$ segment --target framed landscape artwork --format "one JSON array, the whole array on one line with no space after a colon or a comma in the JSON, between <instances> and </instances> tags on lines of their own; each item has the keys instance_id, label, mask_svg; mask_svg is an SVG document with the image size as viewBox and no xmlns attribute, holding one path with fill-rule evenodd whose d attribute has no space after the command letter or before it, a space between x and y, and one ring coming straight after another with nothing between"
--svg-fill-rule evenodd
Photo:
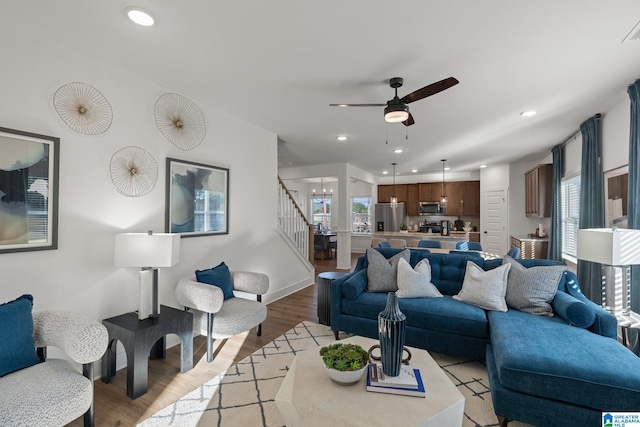
<instances>
[{"instance_id":1,"label":"framed landscape artwork","mask_svg":"<svg viewBox=\"0 0 640 427\"><path fill-rule=\"evenodd\" d=\"M59 138L10 129L0 127L0 253L57 249L57 242L59 154Z\"/></svg>"},{"instance_id":2,"label":"framed landscape artwork","mask_svg":"<svg viewBox=\"0 0 640 427\"><path fill-rule=\"evenodd\" d=\"M620 228L627 228L627 209L628 187L628 166L624 166L604 173L605 182L605 199L606 203L605 210L605 226L609 228L614 226Z\"/></svg>"},{"instance_id":3,"label":"framed landscape artwork","mask_svg":"<svg viewBox=\"0 0 640 427\"><path fill-rule=\"evenodd\" d=\"M167 158L166 203L165 231L171 233L179 233L184 237L191 237L207 235L228 234L229 224L229 169L175 159Z\"/></svg>"}]
</instances>

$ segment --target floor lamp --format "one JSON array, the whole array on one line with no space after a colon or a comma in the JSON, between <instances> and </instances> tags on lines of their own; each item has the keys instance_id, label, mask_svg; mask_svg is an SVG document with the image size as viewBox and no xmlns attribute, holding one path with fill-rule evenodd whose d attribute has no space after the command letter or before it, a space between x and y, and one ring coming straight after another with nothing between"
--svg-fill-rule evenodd
<instances>
[{"instance_id":1,"label":"floor lamp","mask_svg":"<svg viewBox=\"0 0 640 427\"><path fill-rule=\"evenodd\" d=\"M170 267L179 262L180 244L180 234L159 233L155 234L150 230L148 233L125 233L116 235L114 265L121 267L138 267L142 269L139 274L140 292L140 303L138 311L139 320L158 317L160 310L158 296L158 267Z\"/></svg>"},{"instance_id":2,"label":"floor lamp","mask_svg":"<svg viewBox=\"0 0 640 427\"><path fill-rule=\"evenodd\" d=\"M630 229L613 228L582 229L578 230L577 247L577 258L583 260L601 264L606 271L602 278L602 307L612 312L617 312L615 299L616 289L615 277L617 272L621 272L622 292L621 311L623 315L630 315L631 284L630 279L630 266L640 264L640 230Z\"/></svg>"}]
</instances>

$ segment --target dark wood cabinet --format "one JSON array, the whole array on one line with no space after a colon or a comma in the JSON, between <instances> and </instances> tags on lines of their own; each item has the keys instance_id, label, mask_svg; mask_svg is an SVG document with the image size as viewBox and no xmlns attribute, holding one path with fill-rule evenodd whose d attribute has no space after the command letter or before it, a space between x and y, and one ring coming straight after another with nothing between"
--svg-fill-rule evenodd
<instances>
[{"instance_id":1,"label":"dark wood cabinet","mask_svg":"<svg viewBox=\"0 0 640 427\"><path fill-rule=\"evenodd\" d=\"M548 251L548 239L521 238L519 237L511 236L511 247L516 247L520 248L520 259L546 259Z\"/></svg>"},{"instance_id":2,"label":"dark wood cabinet","mask_svg":"<svg viewBox=\"0 0 640 427\"><path fill-rule=\"evenodd\" d=\"M527 217L550 217L551 213L552 199L552 165L548 164L543 164L536 166L525 173L525 213Z\"/></svg>"},{"instance_id":3,"label":"dark wood cabinet","mask_svg":"<svg viewBox=\"0 0 640 427\"><path fill-rule=\"evenodd\" d=\"M445 208L444 214L447 216L461 216L462 214L463 197L462 194L462 182L447 182L446 185L445 190L447 198L447 202Z\"/></svg>"},{"instance_id":4,"label":"dark wood cabinet","mask_svg":"<svg viewBox=\"0 0 640 427\"><path fill-rule=\"evenodd\" d=\"M461 216L480 216L480 181L466 181L462 183L462 197Z\"/></svg>"},{"instance_id":5,"label":"dark wood cabinet","mask_svg":"<svg viewBox=\"0 0 640 427\"><path fill-rule=\"evenodd\" d=\"M419 216L419 187L418 189L419 184L406 184L406 188L407 200L406 199L407 207L407 216Z\"/></svg>"},{"instance_id":6,"label":"dark wood cabinet","mask_svg":"<svg viewBox=\"0 0 640 427\"><path fill-rule=\"evenodd\" d=\"M607 181L607 196L608 200L617 200L621 199L620 203L622 210L622 216L626 216L627 214L628 181L628 173L624 173L626 174L610 177ZM615 208L614 211L615 214Z\"/></svg>"},{"instance_id":7,"label":"dark wood cabinet","mask_svg":"<svg viewBox=\"0 0 640 427\"><path fill-rule=\"evenodd\" d=\"M398 198L398 202L407 202L407 191L406 184L398 184L394 185L378 185L378 203L389 203L392 196L396 196Z\"/></svg>"},{"instance_id":8,"label":"dark wood cabinet","mask_svg":"<svg viewBox=\"0 0 640 427\"><path fill-rule=\"evenodd\" d=\"M442 191L442 183L418 183L418 195L419 201L425 202L438 201L440 200Z\"/></svg>"}]
</instances>

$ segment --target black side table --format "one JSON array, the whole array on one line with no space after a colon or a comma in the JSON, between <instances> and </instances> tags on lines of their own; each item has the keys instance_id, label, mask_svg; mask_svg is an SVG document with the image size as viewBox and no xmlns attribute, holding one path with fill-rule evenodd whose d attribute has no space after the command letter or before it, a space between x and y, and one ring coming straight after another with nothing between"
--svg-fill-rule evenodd
<instances>
[{"instance_id":1,"label":"black side table","mask_svg":"<svg viewBox=\"0 0 640 427\"><path fill-rule=\"evenodd\" d=\"M179 337L181 345L181 363L180 370L183 374L193 368L193 313L162 305L159 316L154 319L139 320L136 313L128 313L101 321L109 333L109 344L105 354L102 359L102 382L109 383L116 372L116 359L117 341L121 342L125 348L127 359L127 396L134 399L147 392L148 372L148 359L165 359L166 353L165 336L170 333L174 333Z\"/></svg>"},{"instance_id":2,"label":"black side table","mask_svg":"<svg viewBox=\"0 0 640 427\"><path fill-rule=\"evenodd\" d=\"M318 275L317 284L317 313L319 321L322 324L330 326L330 286L333 280L340 278L348 274L343 272L323 272Z\"/></svg>"}]
</instances>

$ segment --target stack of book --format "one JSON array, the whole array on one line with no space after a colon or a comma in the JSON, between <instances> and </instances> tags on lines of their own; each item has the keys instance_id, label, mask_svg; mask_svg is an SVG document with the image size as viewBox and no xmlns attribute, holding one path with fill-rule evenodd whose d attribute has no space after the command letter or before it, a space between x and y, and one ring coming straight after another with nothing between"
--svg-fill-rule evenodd
<instances>
[{"instance_id":1,"label":"stack of book","mask_svg":"<svg viewBox=\"0 0 640 427\"><path fill-rule=\"evenodd\" d=\"M366 390L372 392L384 393L411 396L420 397L425 397L426 393L420 372L418 368L412 368L408 366L401 366L399 375L395 377L386 376L383 372L381 364L369 364L367 375Z\"/></svg>"}]
</instances>

